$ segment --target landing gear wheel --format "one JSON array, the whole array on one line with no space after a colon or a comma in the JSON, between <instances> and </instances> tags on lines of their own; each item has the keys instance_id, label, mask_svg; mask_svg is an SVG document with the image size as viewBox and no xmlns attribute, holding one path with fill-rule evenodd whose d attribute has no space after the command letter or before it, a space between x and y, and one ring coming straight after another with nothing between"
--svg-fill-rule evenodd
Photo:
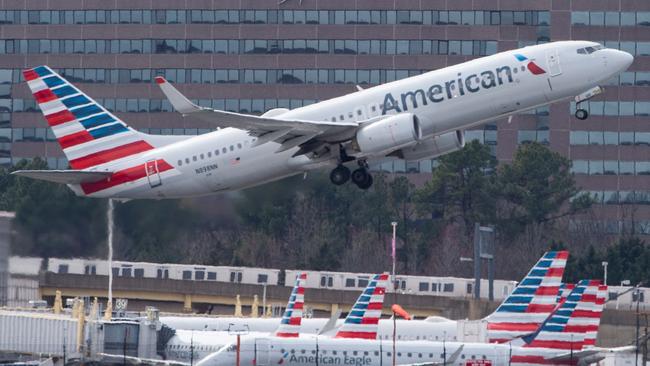
<instances>
[{"instance_id":1,"label":"landing gear wheel","mask_svg":"<svg viewBox=\"0 0 650 366\"><path fill-rule=\"evenodd\" d=\"M585 120L588 118L589 114L587 110L583 109L577 109L575 113L575 117L580 120Z\"/></svg>"},{"instance_id":2,"label":"landing gear wheel","mask_svg":"<svg viewBox=\"0 0 650 366\"><path fill-rule=\"evenodd\" d=\"M373 179L371 174L367 174L367 179L363 182L357 185L360 189L365 190L369 189L372 185L373 183Z\"/></svg>"},{"instance_id":3,"label":"landing gear wheel","mask_svg":"<svg viewBox=\"0 0 650 366\"><path fill-rule=\"evenodd\" d=\"M342 165L338 165L336 168L331 171L330 175L330 179L333 184L338 185L342 185L346 183L350 178L350 170L346 167Z\"/></svg>"},{"instance_id":4,"label":"landing gear wheel","mask_svg":"<svg viewBox=\"0 0 650 366\"><path fill-rule=\"evenodd\" d=\"M371 186L373 182L371 174L366 169L362 167L363 168L356 169L352 174L351 178L354 183L360 188L365 190Z\"/></svg>"}]
</instances>

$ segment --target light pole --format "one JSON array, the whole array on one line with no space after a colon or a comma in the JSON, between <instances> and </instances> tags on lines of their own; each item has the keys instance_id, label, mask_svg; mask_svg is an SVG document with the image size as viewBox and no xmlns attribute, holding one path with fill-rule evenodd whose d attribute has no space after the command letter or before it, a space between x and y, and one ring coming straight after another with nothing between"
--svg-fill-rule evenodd
<instances>
[{"instance_id":1,"label":"light pole","mask_svg":"<svg viewBox=\"0 0 650 366\"><path fill-rule=\"evenodd\" d=\"M607 278L608 270L607 272L608 266L608 262L606 261L602 261L602 265L604 270L604 285L607 286Z\"/></svg>"},{"instance_id":2,"label":"light pole","mask_svg":"<svg viewBox=\"0 0 650 366\"><path fill-rule=\"evenodd\" d=\"M630 284L630 280L622 280L620 283L620 287L625 286L629 286ZM621 294L622 296L622 293L617 293L616 300L616 310L620 309L619 308L619 299ZM620 289L619 290L620 292Z\"/></svg>"}]
</instances>

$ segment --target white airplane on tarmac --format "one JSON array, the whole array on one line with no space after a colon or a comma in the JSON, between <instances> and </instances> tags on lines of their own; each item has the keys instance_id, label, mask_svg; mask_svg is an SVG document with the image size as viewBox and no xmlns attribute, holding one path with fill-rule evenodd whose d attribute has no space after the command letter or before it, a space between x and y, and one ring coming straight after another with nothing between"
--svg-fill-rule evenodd
<instances>
[{"instance_id":1,"label":"white airplane on tarmac","mask_svg":"<svg viewBox=\"0 0 650 366\"><path fill-rule=\"evenodd\" d=\"M220 366L233 365L237 356L241 360L240 364L262 366L271 365L313 366L330 364L363 366L378 365L456 365L460 366L475 365L585 365L603 360L603 350L592 346L584 340L598 330L606 293L606 286L601 286L598 281L581 281L567 298L538 328L534 333L512 340L507 344L483 343L415 341L396 341L393 349L393 340L357 339L347 339L338 337L307 336L296 338L258 337L244 337L239 348L233 344L226 346L200 361L196 366Z\"/></svg>"},{"instance_id":2,"label":"white airplane on tarmac","mask_svg":"<svg viewBox=\"0 0 650 366\"><path fill-rule=\"evenodd\" d=\"M463 130L483 123L574 97L578 104L601 92L599 86L627 69L633 62L633 55L588 41L561 41L507 51L367 89L293 110L273 109L259 117L196 106L162 77L155 78L177 112L206 121L218 130L194 137L149 135L136 131L46 66L25 70L24 76L71 166L72 170L16 171L17 175L67 184L79 196L127 199L188 197L246 188L327 166L334 167L329 176L333 184L342 185L351 179L359 188L366 189L373 185L367 162L397 157L408 160L430 159L459 149L464 145ZM587 111L578 108L576 118L587 119ZM349 167L354 161L358 166L352 173Z\"/></svg>"},{"instance_id":3,"label":"white airplane on tarmac","mask_svg":"<svg viewBox=\"0 0 650 366\"><path fill-rule=\"evenodd\" d=\"M566 251L552 251L544 254L510 295L506 298L498 309L481 323L488 342L505 342L520 336L534 332L554 310L568 254ZM227 331L229 327L245 328L250 332L249 337L267 337L277 331L279 324L278 319L244 318L161 317L160 321L167 326L176 329L176 335L170 339L165 348L168 359L190 363L190 357L197 361L221 346L232 343L235 337ZM367 329L365 334L356 334L354 328L357 324L345 324L356 320L342 320L334 325L331 319L301 319L299 334L306 336L323 335L327 336L387 340L393 338L393 319L378 319L377 308L383 308L384 295L377 295L373 304L365 304L367 293L375 292L377 287L383 288L384 284L373 284L372 280L352 308L352 313L357 309L373 309L372 317L365 313L361 322ZM465 341L458 329L458 322L442 318L434 320L396 320L396 339L401 340ZM293 333L298 334L297 327Z\"/></svg>"}]
</instances>

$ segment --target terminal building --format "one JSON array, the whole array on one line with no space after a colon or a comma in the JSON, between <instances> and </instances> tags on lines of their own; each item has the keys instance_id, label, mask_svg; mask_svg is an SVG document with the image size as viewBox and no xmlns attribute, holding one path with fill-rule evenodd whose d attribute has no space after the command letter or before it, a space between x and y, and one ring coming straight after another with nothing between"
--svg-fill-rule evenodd
<instances>
[{"instance_id":1,"label":"terminal building","mask_svg":"<svg viewBox=\"0 0 650 366\"><path fill-rule=\"evenodd\" d=\"M4 0L0 14L0 164L8 166L24 158L43 157L51 168L67 168L67 161L44 122L19 70L46 63L136 128L152 134L202 134L212 129L208 124L175 113L152 79L160 74L178 86L181 91L200 104L226 110L258 114L275 107L294 108L355 91L355 85L366 86L392 81L501 51L549 41L570 39L591 40L632 53L636 60L629 70L605 86L607 92L588 103L590 118L582 121L573 117L574 106L566 102L519 115L511 121L496 121L465 133L467 140L476 139L489 146L495 157L508 162L519 145L533 140L544 144L572 159L578 185L598 199L598 206L590 220L574 220L575 229L584 223L597 224L605 233L618 234L623 231L650 234L650 104L650 2L630 0L515 1L511 0L458 1L336 0L189 0L182 2L163 0L53 1ZM426 180L436 161L395 161L373 168L394 173L406 173L417 182Z\"/></svg>"}]
</instances>

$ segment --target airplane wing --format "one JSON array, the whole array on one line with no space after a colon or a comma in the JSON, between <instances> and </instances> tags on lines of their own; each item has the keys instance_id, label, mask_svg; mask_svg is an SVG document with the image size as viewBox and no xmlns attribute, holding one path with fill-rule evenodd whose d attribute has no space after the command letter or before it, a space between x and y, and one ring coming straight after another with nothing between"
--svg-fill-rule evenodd
<instances>
[{"instance_id":1,"label":"airplane wing","mask_svg":"<svg viewBox=\"0 0 650 366\"><path fill-rule=\"evenodd\" d=\"M214 126L223 128L230 127L248 130L250 135L258 138L253 146L258 146L267 142L274 141L281 144L277 152L285 151L297 146L303 147L296 155L305 154L326 143L336 143L348 141L353 138L358 128L362 123L376 121L383 117L371 119L363 122L343 122L315 121L295 119L285 119L273 117L269 115L258 116L236 113L198 106L190 101L163 77L156 77L156 81L174 108L183 115L191 115L210 123Z\"/></svg>"},{"instance_id":2,"label":"airplane wing","mask_svg":"<svg viewBox=\"0 0 650 366\"><path fill-rule=\"evenodd\" d=\"M126 360L134 364L162 365L171 366L191 366L190 363L168 360L162 360L154 359L142 358L131 356L127 356L119 355L104 353L99 353L99 355L105 358L115 359L118 361Z\"/></svg>"},{"instance_id":3,"label":"airplane wing","mask_svg":"<svg viewBox=\"0 0 650 366\"><path fill-rule=\"evenodd\" d=\"M400 364L400 366L436 366L453 365L461 354L464 347L464 345L460 345L458 349L453 353L450 356L445 362L426 362L407 364Z\"/></svg>"},{"instance_id":4,"label":"airplane wing","mask_svg":"<svg viewBox=\"0 0 650 366\"><path fill-rule=\"evenodd\" d=\"M25 177L63 184L76 184L97 182L105 179L111 176L114 172L100 171L102 172L91 171L69 170L17 170L10 174Z\"/></svg>"}]
</instances>

